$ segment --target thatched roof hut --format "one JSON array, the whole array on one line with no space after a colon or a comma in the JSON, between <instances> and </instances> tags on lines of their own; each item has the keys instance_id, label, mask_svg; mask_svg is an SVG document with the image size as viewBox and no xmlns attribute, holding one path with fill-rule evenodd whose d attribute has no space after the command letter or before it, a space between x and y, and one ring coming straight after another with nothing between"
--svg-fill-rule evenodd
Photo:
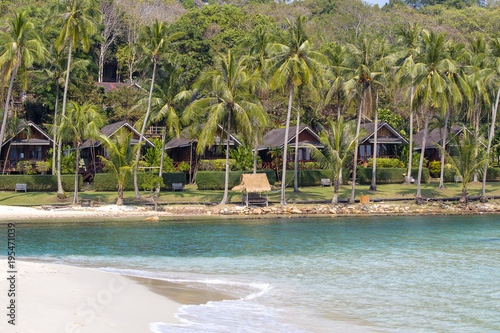
<instances>
[{"instance_id":1,"label":"thatched roof hut","mask_svg":"<svg viewBox=\"0 0 500 333\"><path fill-rule=\"evenodd\" d=\"M256 174L242 174L240 180L240 184L232 188L232 190L241 192L254 193L259 193L271 191L271 187L268 180L266 173L258 173Z\"/></svg>"}]
</instances>

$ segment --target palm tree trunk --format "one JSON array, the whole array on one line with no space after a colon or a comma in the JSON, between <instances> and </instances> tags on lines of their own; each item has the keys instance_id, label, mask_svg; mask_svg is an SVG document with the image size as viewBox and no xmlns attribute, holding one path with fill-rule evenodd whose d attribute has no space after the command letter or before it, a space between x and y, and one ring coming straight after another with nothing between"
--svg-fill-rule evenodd
<instances>
[{"instance_id":1,"label":"palm tree trunk","mask_svg":"<svg viewBox=\"0 0 500 333\"><path fill-rule=\"evenodd\" d=\"M409 151L408 172L405 180L405 184L410 184L411 182L412 163L413 163L412 159L413 149L413 114L414 116L412 107L413 99L414 88L412 85L411 89L410 104L410 130Z\"/></svg>"},{"instance_id":2,"label":"palm tree trunk","mask_svg":"<svg viewBox=\"0 0 500 333\"><path fill-rule=\"evenodd\" d=\"M475 139L477 142L479 135L479 126L481 110L480 104L479 103L478 111L476 115L476 119L475 124L476 122L474 136L475 134ZM477 171L475 171L473 180L474 182L478 182L478 175ZM478 151L476 147L475 153L475 157L476 159L478 155Z\"/></svg>"},{"instance_id":3,"label":"palm tree trunk","mask_svg":"<svg viewBox=\"0 0 500 333\"><path fill-rule=\"evenodd\" d=\"M6 165L7 165L9 158L9 156L11 148L11 143L10 143L7 151L6 158L5 158L3 167L2 174L5 174Z\"/></svg>"},{"instance_id":4,"label":"palm tree trunk","mask_svg":"<svg viewBox=\"0 0 500 333\"><path fill-rule=\"evenodd\" d=\"M123 184L119 184L117 190L117 200L116 205L123 205Z\"/></svg>"},{"instance_id":5,"label":"palm tree trunk","mask_svg":"<svg viewBox=\"0 0 500 333\"><path fill-rule=\"evenodd\" d=\"M337 122L339 118L340 120L341 114L341 108L340 104L341 94L340 89L337 93L338 100L337 111ZM341 186L343 185L342 170L342 166L340 169L340 172L338 180L338 185Z\"/></svg>"},{"instance_id":6,"label":"palm tree trunk","mask_svg":"<svg viewBox=\"0 0 500 333\"><path fill-rule=\"evenodd\" d=\"M80 144L77 144L76 152L75 155L76 155L75 160L75 175L74 188L74 192L73 205L77 205L78 203L78 190L79 170L79 164L80 154L80 150L79 148Z\"/></svg>"},{"instance_id":7,"label":"palm tree trunk","mask_svg":"<svg viewBox=\"0 0 500 333\"><path fill-rule=\"evenodd\" d=\"M338 196L339 184L340 186L338 177L337 176L335 180L334 178L334 195L332 199L332 204L337 204L338 202Z\"/></svg>"},{"instance_id":8,"label":"palm tree trunk","mask_svg":"<svg viewBox=\"0 0 500 333\"><path fill-rule=\"evenodd\" d=\"M12 93L13 87L14 79L17 73L18 68L17 64L11 74L8 93L7 96L5 106L2 123L0 131L0 155L1 153L1 147L4 140L5 131L6 129L8 112L8 108Z\"/></svg>"},{"instance_id":9,"label":"palm tree trunk","mask_svg":"<svg viewBox=\"0 0 500 333\"><path fill-rule=\"evenodd\" d=\"M370 191L376 191L376 165L378 149L378 118L378 109L379 93L377 88L376 105L375 115L374 132L374 140L373 159L372 178L372 182L370 187Z\"/></svg>"},{"instance_id":10,"label":"palm tree trunk","mask_svg":"<svg viewBox=\"0 0 500 333\"><path fill-rule=\"evenodd\" d=\"M428 127L430 112L430 110L427 111L424 129L424 134L422 142L422 147L420 159L418 175L417 184L417 189L416 202L418 205L423 204L423 201L421 191L421 184L423 165L426 143L426 139L428 135Z\"/></svg>"},{"instance_id":11,"label":"palm tree trunk","mask_svg":"<svg viewBox=\"0 0 500 333\"><path fill-rule=\"evenodd\" d=\"M290 125L291 111L292 106L294 89L294 85L292 84L289 94L289 101L287 113L287 117L285 129L285 135L283 149L283 168L282 173L281 196L281 205L286 205L285 191L286 185L286 174L287 158L288 138L288 134Z\"/></svg>"},{"instance_id":12,"label":"palm tree trunk","mask_svg":"<svg viewBox=\"0 0 500 333\"><path fill-rule=\"evenodd\" d=\"M220 204L226 204L228 197L228 191L229 171L229 157L230 141L231 121L231 116L232 110L229 110L228 115L227 139L226 148L226 158L225 179L224 194Z\"/></svg>"},{"instance_id":13,"label":"palm tree trunk","mask_svg":"<svg viewBox=\"0 0 500 333\"><path fill-rule=\"evenodd\" d=\"M442 138L442 145L444 151L446 148L447 134L448 128L448 124L450 113L449 107L448 109L445 116L445 121ZM444 179L445 155L442 151L441 156L441 162L440 181L439 188L443 189L445 188L444 183Z\"/></svg>"},{"instance_id":14,"label":"palm tree trunk","mask_svg":"<svg viewBox=\"0 0 500 333\"><path fill-rule=\"evenodd\" d=\"M189 184L192 184L192 180L193 172L192 163L193 145L193 141L191 141L190 144L190 155L189 172Z\"/></svg>"},{"instance_id":15,"label":"palm tree trunk","mask_svg":"<svg viewBox=\"0 0 500 333\"><path fill-rule=\"evenodd\" d=\"M54 118L53 139L52 160L52 175L56 175L56 145L57 125L58 104L59 92L60 88L58 84L56 82L56 97L54 114Z\"/></svg>"},{"instance_id":16,"label":"palm tree trunk","mask_svg":"<svg viewBox=\"0 0 500 333\"><path fill-rule=\"evenodd\" d=\"M496 98L495 104L492 109L492 116L491 125L488 138L487 154L488 158L490 156L492 141L494 137L495 131L496 120L498 108L500 97L500 85L499 87ZM487 175L488 163L486 163L484 170L482 185L482 196L481 200L482 202L486 202L487 201L486 192L486 188L485 190Z\"/></svg>"},{"instance_id":17,"label":"palm tree trunk","mask_svg":"<svg viewBox=\"0 0 500 333\"><path fill-rule=\"evenodd\" d=\"M154 85L156 68L157 62L155 58L153 58L153 70L150 89L149 94L148 101L148 105L146 113L141 131L138 145L141 146L146 128L151 107L151 102L153 89ZM134 182L135 198L140 200L141 196L139 192L137 176L139 160L141 155L141 148L138 148L136 155L134 173Z\"/></svg>"},{"instance_id":18,"label":"palm tree trunk","mask_svg":"<svg viewBox=\"0 0 500 333\"><path fill-rule=\"evenodd\" d=\"M300 116L300 91L299 89L298 97L297 118L296 128L295 139L295 144L294 165L294 192L296 193L300 192L298 186L298 148L299 136Z\"/></svg>"},{"instance_id":19,"label":"palm tree trunk","mask_svg":"<svg viewBox=\"0 0 500 333\"><path fill-rule=\"evenodd\" d=\"M161 178L164 165L165 148L166 144L166 137L167 127L165 126L163 135L162 136L162 147L160 165L159 175Z\"/></svg>"},{"instance_id":20,"label":"palm tree trunk","mask_svg":"<svg viewBox=\"0 0 500 333\"><path fill-rule=\"evenodd\" d=\"M357 139L355 143L354 156L353 172L352 179L352 184L351 195L349 200L348 203L353 204L355 203L355 185L356 181L357 163L357 159L359 142ZM360 131L361 119L361 115L363 106L364 98L362 98L360 104L358 112L357 124L356 133L356 139L359 135Z\"/></svg>"},{"instance_id":21,"label":"palm tree trunk","mask_svg":"<svg viewBox=\"0 0 500 333\"><path fill-rule=\"evenodd\" d=\"M57 182L58 188L57 197L61 199L65 197L65 194L62 187L61 172L61 160L62 142L62 138L58 137L57 158ZM61 114L63 116L65 116L66 103L67 99L67 94L69 82L70 68L73 43L72 39L70 39L69 49L68 54L68 59L66 75L65 86L63 96L63 102ZM59 136L61 135L56 135Z\"/></svg>"},{"instance_id":22,"label":"palm tree trunk","mask_svg":"<svg viewBox=\"0 0 500 333\"><path fill-rule=\"evenodd\" d=\"M254 151L254 157L253 170L253 174L256 174L257 169L257 165L258 149L258 142L257 138L255 138Z\"/></svg>"}]
</instances>

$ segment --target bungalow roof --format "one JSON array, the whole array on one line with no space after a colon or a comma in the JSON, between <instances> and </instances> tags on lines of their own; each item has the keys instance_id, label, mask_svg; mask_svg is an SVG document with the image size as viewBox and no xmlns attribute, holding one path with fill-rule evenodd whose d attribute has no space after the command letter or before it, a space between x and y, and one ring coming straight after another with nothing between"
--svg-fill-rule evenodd
<instances>
[{"instance_id":1,"label":"bungalow roof","mask_svg":"<svg viewBox=\"0 0 500 333\"><path fill-rule=\"evenodd\" d=\"M258 193L271 191L271 187L267 178L267 174L263 173L257 173L255 174L242 174L240 178L240 184L232 188L232 190L241 192L245 191L248 193Z\"/></svg>"},{"instance_id":2,"label":"bungalow roof","mask_svg":"<svg viewBox=\"0 0 500 333\"><path fill-rule=\"evenodd\" d=\"M436 148L435 143L442 145L442 132L444 128L436 128L428 133L426 140L426 149L431 148ZM415 144L414 149L421 150L424 136L424 130L419 131L414 137ZM461 133L463 129L461 126L457 125L453 126L448 134L456 135ZM448 136L447 143L452 139Z\"/></svg>"},{"instance_id":3,"label":"bungalow roof","mask_svg":"<svg viewBox=\"0 0 500 333\"><path fill-rule=\"evenodd\" d=\"M384 127L388 129L395 137L389 137L377 136L377 143L382 143L403 144L403 143L407 144L409 143L407 139L402 136L397 130L388 123L384 121L381 121L377 123L378 127L377 132ZM369 122L367 123L361 123L361 127L365 128L368 134L361 140L361 145L367 141L373 143L375 131L375 122Z\"/></svg>"},{"instance_id":4,"label":"bungalow roof","mask_svg":"<svg viewBox=\"0 0 500 333\"><path fill-rule=\"evenodd\" d=\"M2 143L2 147L8 143L8 142L12 141L12 145L16 145L20 146L25 145L51 145L54 139L49 135L41 128L37 125L31 121L28 121L26 125L19 127L17 132L14 138L10 138L6 140ZM40 133L41 133L44 138L16 138L26 127L31 127Z\"/></svg>"},{"instance_id":5,"label":"bungalow roof","mask_svg":"<svg viewBox=\"0 0 500 333\"><path fill-rule=\"evenodd\" d=\"M100 129L101 133L109 137L113 136L117 131L123 127L125 127L135 134L140 136L140 132L137 131L131 124L126 121L120 121L105 126ZM82 144L81 148L87 148L92 146L92 141L88 139ZM154 144L148 139L144 138L143 141L145 141L148 146L154 147ZM103 143L99 140L95 140L93 144L94 148L99 146ZM130 141L133 146L139 143L139 139L134 138Z\"/></svg>"},{"instance_id":6,"label":"bungalow roof","mask_svg":"<svg viewBox=\"0 0 500 333\"><path fill-rule=\"evenodd\" d=\"M188 135L188 128L185 128L181 133L179 137L175 137L166 143L165 149L170 149L190 146L191 142ZM230 136L232 142L241 145L241 143L232 133ZM224 128L219 124L218 127L224 135L224 137L226 137ZM220 144L220 139L216 137L216 144ZM199 127L202 129L204 128L204 124L203 124ZM196 142L199 140L195 139L192 141ZM225 142L225 138L221 141Z\"/></svg>"},{"instance_id":7,"label":"bungalow roof","mask_svg":"<svg viewBox=\"0 0 500 333\"><path fill-rule=\"evenodd\" d=\"M263 150L267 149L271 147L277 147L281 148L284 144L284 139L286 128L277 128L271 130L264 135L264 140L263 144L259 145L258 150ZM299 143L302 147L306 144L310 144L318 148L324 147L319 143L320 139L317 133L314 132L309 126L305 125L299 125L299 137L302 132L306 131L310 133L317 141L300 141ZM288 133L288 143L294 142L296 135L296 126L290 126Z\"/></svg>"}]
</instances>

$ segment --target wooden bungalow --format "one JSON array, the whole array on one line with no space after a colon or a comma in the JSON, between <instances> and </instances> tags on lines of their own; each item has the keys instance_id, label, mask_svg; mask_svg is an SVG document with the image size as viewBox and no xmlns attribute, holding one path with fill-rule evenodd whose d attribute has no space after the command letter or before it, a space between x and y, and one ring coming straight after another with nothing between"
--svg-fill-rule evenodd
<instances>
[{"instance_id":1,"label":"wooden bungalow","mask_svg":"<svg viewBox=\"0 0 500 333\"><path fill-rule=\"evenodd\" d=\"M17 165L20 161L30 161L34 168L37 161L45 161L48 157L48 151L52 148L53 142L53 138L33 122L28 121L24 127L19 128L15 136L6 139L2 144L2 149L0 159L0 172L4 171L9 173L14 172L18 172ZM26 130L26 127L29 127L29 136Z\"/></svg>"},{"instance_id":2,"label":"wooden bungalow","mask_svg":"<svg viewBox=\"0 0 500 333\"><path fill-rule=\"evenodd\" d=\"M81 157L84 162L80 171L83 176L85 182L86 181L90 180L94 172L102 172L102 166L98 156L109 157L108 153L100 140L93 141L91 140L86 140L81 147ZM131 145L136 145L139 143L140 133L131 124L126 121L120 121L105 126L101 129L101 133L111 138L122 128L125 128L129 132L133 133L133 137L131 141ZM143 140L145 148L154 147L154 144L148 139L144 138ZM95 163L95 169L94 166L94 161Z\"/></svg>"},{"instance_id":3,"label":"wooden bungalow","mask_svg":"<svg viewBox=\"0 0 500 333\"><path fill-rule=\"evenodd\" d=\"M268 206L268 201L267 192L271 191L271 187L268 180L266 173L257 173L255 174L242 174L240 178L240 184L232 188L232 190L242 192L242 201L247 207L250 205L263 205Z\"/></svg>"},{"instance_id":4,"label":"wooden bungalow","mask_svg":"<svg viewBox=\"0 0 500 333\"><path fill-rule=\"evenodd\" d=\"M377 158L398 158L402 145L410 143L401 134L385 121L378 122L377 137ZM361 126L367 133L360 141L358 152L358 163L368 165L368 160L374 156L374 146L375 122L361 123Z\"/></svg>"},{"instance_id":5,"label":"wooden bungalow","mask_svg":"<svg viewBox=\"0 0 500 333\"><path fill-rule=\"evenodd\" d=\"M311 155L311 151L309 144L319 149L323 148L323 146L320 142L320 139L317 133L312 130L308 125L299 125L298 159L300 163L312 162L314 161ZM285 134L285 128L276 128L278 129L273 129L264 135L263 144L259 145L258 150L259 155L262 159L263 163L263 169L271 169L270 165L273 163L271 156L267 153L273 148L276 147L283 150ZM296 132L297 126L290 126L288 134L288 146L291 148L288 157L289 162L294 160L294 155Z\"/></svg>"},{"instance_id":6,"label":"wooden bungalow","mask_svg":"<svg viewBox=\"0 0 500 333\"><path fill-rule=\"evenodd\" d=\"M196 150L198 138L189 139L189 131L186 127L181 133L179 138L175 137L166 143L166 149L170 157L175 165L184 162L189 164L191 160L194 164L196 160ZM210 147L206 147L203 153L199 158L206 159L217 159L226 158L224 153L227 143L227 133L220 124L218 127L214 140L214 144ZM230 145L230 149L240 146L241 142L231 133L229 145ZM205 125L201 125L200 130L201 131ZM189 155L193 154L193 156Z\"/></svg>"},{"instance_id":7,"label":"wooden bungalow","mask_svg":"<svg viewBox=\"0 0 500 333\"><path fill-rule=\"evenodd\" d=\"M442 136L444 128L436 128L431 131L430 130L426 139L426 144L424 156L430 161L441 161L441 152L436 144L442 145L443 141ZM464 128L461 126L455 125L457 126L452 126L447 135L446 149L449 153L449 144L453 137L461 134ZM422 130L414 136L414 151L420 153L421 153L424 134L424 130Z\"/></svg>"}]
</instances>

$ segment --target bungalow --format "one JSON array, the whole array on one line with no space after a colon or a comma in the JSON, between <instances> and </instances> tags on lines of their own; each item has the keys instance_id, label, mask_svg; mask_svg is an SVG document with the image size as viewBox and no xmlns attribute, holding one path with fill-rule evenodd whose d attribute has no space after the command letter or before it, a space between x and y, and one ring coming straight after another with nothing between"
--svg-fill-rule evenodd
<instances>
[{"instance_id":1,"label":"bungalow","mask_svg":"<svg viewBox=\"0 0 500 333\"><path fill-rule=\"evenodd\" d=\"M165 149L175 165L182 162L186 162L187 163L196 161L196 149L198 138L190 138L189 132L189 128L185 128L181 133L179 138L175 137L166 143ZM227 133L220 124L218 127L214 139L214 144L210 147L206 147L203 153L200 157L203 159L216 159L225 158L224 150L226 149L227 141ZM231 148L240 146L242 143L231 133L229 144ZM200 131L203 129L204 125L200 125ZM193 155L190 159L191 152Z\"/></svg>"},{"instance_id":2,"label":"bungalow","mask_svg":"<svg viewBox=\"0 0 500 333\"><path fill-rule=\"evenodd\" d=\"M81 157L84 162L83 170L79 171L83 174L84 181L88 180L94 173L102 170L102 166L97 157L100 156L108 157L108 153L100 140L93 141L89 139L81 145ZM104 126L100 131L101 133L109 137L113 137L121 128L125 128L129 132L133 133L133 137L131 141L131 145L136 145L139 143L140 133L131 124L126 121L120 121ZM154 144L144 137L143 141L146 147L154 147ZM96 168L94 168L94 160Z\"/></svg>"},{"instance_id":3,"label":"bungalow","mask_svg":"<svg viewBox=\"0 0 500 333\"><path fill-rule=\"evenodd\" d=\"M377 158L398 158L398 155L401 150L401 146L409 143L398 131L385 121L380 121L377 125ZM369 159L373 158L374 150L375 122L361 123L361 126L366 131L367 135L360 140L358 152L358 163L367 164Z\"/></svg>"},{"instance_id":4,"label":"bungalow","mask_svg":"<svg viewBox=\"0 0 500 333\"><path fill-rule=\"evenodd\" d=\"M444 128L436 128L428 133L426 140L426 144L424 156L430 161L441 161L441 153L436 144L442 145L442 135ZM461 134L463 130L462 126L454 125L456 126L452 126L448 133L446 145L447 145L447 150L449 153L448 146L451 139L455 136ZM424 130L422 130L414 136L415 145L414 143L414 151L421 153L424 134Z\"/></svg>"},{"instance_id":5,"label":"bungalow","mask_svg":"<svg viewBox=\"0 0 500 333\"><path fill-rule=\"evenodd\" d=\"M319 149L324 147L320 142L319 136L307 125L299 125L298 160L303 163L313 161L309 144ZM276 128L278 129L273 129L264 135L263 142L258 148L258 152L263 162L263 168L269 168L273 162L271 157L268 153L270 149L275 147L283 149L286 128ZM288 144L294 152L297 126L290 126L288 133ZM288 161L293 161L295 155L291 152L288 157Z\"/></svg>"},{"instance_id":6,"label":"bungalow","mask_svg":"<svg viewBox=\"0 0 500 333\"><path fill-rule=\"evenodd\" d=\"M52 148L53 142L53 138L33 122L28 121L25 126L19 128L15 136L8 138L2 143L2 147L0 159L0 172L5 169L6 172L17 172L17 163L21 161L30 161L34 167L37 161L45 161L48 157L48 150ZM29 130L29 136L26 130L28 126Z\"/></svg>"}]
</instances>

